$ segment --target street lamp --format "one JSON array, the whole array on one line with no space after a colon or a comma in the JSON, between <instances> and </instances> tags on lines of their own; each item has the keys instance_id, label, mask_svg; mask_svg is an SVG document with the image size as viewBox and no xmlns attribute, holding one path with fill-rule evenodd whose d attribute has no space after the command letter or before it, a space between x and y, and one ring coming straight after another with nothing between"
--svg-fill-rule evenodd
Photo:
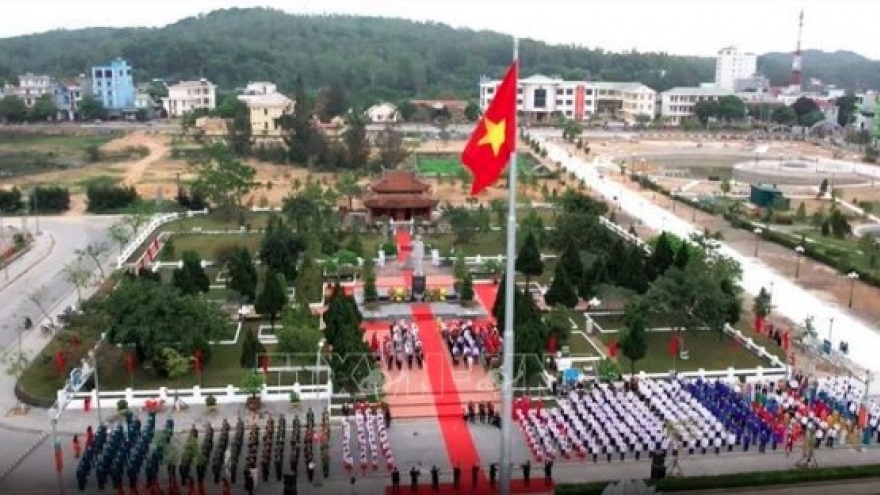
<instances>
[{"instance_id":1,"label":"street lamp","mask_svg":"<svg viewBox=\"0 0 880 495\"><path fill-rule=\"evenodd\" d=\"M798 245L794 249L796 253L796 267L795 278L797 279L799 276L799 271L801 260L802 257L805 251L805 250L802 246Z\"/></svg>"},{"instance_id":2,"label":"street lamp","mask_svg":"<svg viewBox=\"0 0 880 495\"><path fill-rule=\"evenodd\" d=\"M756 227L753 231L756 237L755 238L754 257L758 257L759 255L759 245L761 237L760 237L763 231L761 228Z\"/></svg>"},{"instance_id":3,"label":"street lamp","mask_svg":"<svg viewBox=\"0 0 880 495\"><path fill-rule=\"evenodd\" d=\"M100 385L98 367L97 352L101 344L106 337L106 333L102 333L100 339L94 348L89 351L88 355L91 361L93 377L94 377L94 383L96 408L96 412L98 420L98 425L103 424L102 417L102 412L100 392Z\"/></svg>"},{"instance_id":4,"label":"street lamp","mask_svg":"<svg viewBox=\"0 0 880 495\"><path fill-rule=\"evenodd\" d=\"M855 282L860 278L857 272L852 271L847 274L847 276L850 280L850 287L848 307L852 309L853 303L854 290Z\"/></svg>"},{"instance_id":5,"label":"street lamp","mask_svg":"<svg viewBox=\"0 0 880 495\"><path fill-rule=\"evenodd\" d=\"M326 339L321 338L319 342L317 347L316 358L315 369L313 373L313 385L316 385L317 383L318 374L321 360L321 356L323 349L326 344Z\"/></svg>"},{"instance_id":6,"label":"street lamp","mask_svg":"<svg viewBox=\"0 0 880 495\"><path fill-rule=\"evenodd\" d=\"M829 319L828 336L828 340L830 344L832 341L832 335L833 329L834 317L830 317ZM833 343L832 345L832 350L833 348Z\"/></svg>"}]
</instances>

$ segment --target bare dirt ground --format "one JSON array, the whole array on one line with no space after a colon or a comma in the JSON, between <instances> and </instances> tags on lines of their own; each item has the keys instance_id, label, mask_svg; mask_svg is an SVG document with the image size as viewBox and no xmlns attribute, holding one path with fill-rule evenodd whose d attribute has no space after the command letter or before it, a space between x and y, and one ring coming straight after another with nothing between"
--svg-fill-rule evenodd
<instances>
[{"instance_id":1,"label":"bare dirt ground","mask_svg":"<svg viewBox=\"0 0 880 495\"><path fill-rule=\"evenodd\" d=\"M150 151L149 155L141 159L112 163L100 163L76 169L57 171L24 177L14 180L16 185L53 184L65 185L71 189L71 208L67 215L78 215L84 213L86 208L84 185L90 180L103 177L115 178L127 185L133 186L144 199L154 198L160 193L165 200L173 200L176 193L178 180L187 181L193 177L185 160L171 158L170 137L143 132L134 132L105 145L102 149L106 151L117 151L132 147L146 147ZM249 159L247 163L255 168L258 186L245 201L254 206L281 206L283 200L295 187L310 181L332 186L337 174L317 172L297 167L270 164ZM469 192L458 179L448 178L441 180L431 178L426 180L432 187L432 194L444 202L461 205L466 203ZM460 152L465 143L461 141L427 145L425 149L434 152ZM537 202L544 201L540 186L520 185L520 196ZM499 187L489 189L480 196L480 202L487 202L493 199L506 199L507 190ZM563 181L548 180L543 182L549 190L557 189L560 193L565 186ZM367 178L360 181L365 187L370 182ZM355 201L355 208L360 207L360 201Z\"/></svg>"}]
</instances>

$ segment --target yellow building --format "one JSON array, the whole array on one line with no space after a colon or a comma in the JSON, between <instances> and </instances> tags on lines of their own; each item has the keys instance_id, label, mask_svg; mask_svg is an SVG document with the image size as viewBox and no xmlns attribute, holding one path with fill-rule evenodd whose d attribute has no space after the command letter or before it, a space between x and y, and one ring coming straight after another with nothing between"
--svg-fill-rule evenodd
<instances>
[{"instance_id":1,"label":"yellow building","mask_svg":"<svg viewBox=\"0 0 880 495\"><path fill-rule=\"evenodd\" d=\"M256 141L265 140L279 140L283 132L279 120L283 116L292 112L295 106L294 101L280 93L273 93L264 95L250 95L238 97L245 102L250 110L250 120L252 128L252 136Z\"/></svg>"}]
</instances>

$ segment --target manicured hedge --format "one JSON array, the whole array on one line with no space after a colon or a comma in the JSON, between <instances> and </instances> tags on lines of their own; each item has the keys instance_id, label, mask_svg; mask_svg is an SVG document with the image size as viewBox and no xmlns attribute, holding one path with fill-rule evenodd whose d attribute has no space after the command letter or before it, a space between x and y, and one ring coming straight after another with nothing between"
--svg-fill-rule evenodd
<instances>
[{"instance_id":1,"label":"manicured hedge","mask_svg":"<svg viewBox=\"0 0 880 495\"><path fill-rule=\"evenodd\" d=\"M699 490L756 487L767 487L779 485L865 479L880 477L880 464L787 470L731 474L727 475L676 478L668 478L649 483L657 488L660 493L685 492ZM584 484L561 484L556 486L554 493L558 495L600 495L609 482L593 482Z\"/></svg>"},{"instance_id":2,"label":"manicured hedge","mask_svg":"<svg viewBox=\"0 0 880 495\"><path fill-rule=\"evenodd\" d=\"M661 194L674 200L712 215L722 215L733 227L752 232L758 227L762 228L761 236L763 240L775 243L793 250L801 244L800 238L784 234L754 223L744 217L703 202L693 202L685 198L672 193L646 176L634 174L630 177L642 187ZM808 243L803 246L805 256L831 267L844 274L854 270L859 276L859 280L880 289L880 277L870 272L853 267L846 257L846 253L836 249Z\"/></svg>"}]
</instances>

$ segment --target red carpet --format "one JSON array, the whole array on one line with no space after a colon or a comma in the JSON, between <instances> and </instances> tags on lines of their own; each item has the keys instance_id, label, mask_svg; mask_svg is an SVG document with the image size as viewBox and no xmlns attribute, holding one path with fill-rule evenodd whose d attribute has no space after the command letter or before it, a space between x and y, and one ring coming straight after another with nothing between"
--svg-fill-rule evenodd
<instances>
[{"instance_id":1,"label":"red carpet","mask_svg":"<svg viewBox=\"0 0 880 495\"><path fill-rule=\"evenodd\" d=\"M490 321L494 320L492 312L499 290L499 286L494 284L474 284L474 290L487 313Z\"/></svg>"},{"instance_id":2,"label":"red carpet","mask_svg":"<svg viewBox=\"0 0 880 495\"><path fill-rule=\"evenodd\" d=\"M401 485L397 494L402 495L417 494L438 495L494 495L500 492L500 486L490 487L486 479L479 480L477 488L470 487L470 471L462 467L462 482L459 489L453 489L452 483L441 483L437 491L432 490L430 483L430 467L423 466L420 478L418 491L412 491L409 482L409 473L401 471ZM511 493L524 494L552 494L554 490L553 483L545 484L543 479L534 479L534 466L533 475L530 486L525 486L522 480L518 479L511 480ZM385 490L386 495L396 495L393 488L389 486ZM446 472L441 472L441 478L451 476L448 469ZM542 476L543 472L537 474Z\"/></svg>"},{"instance_id":3,"label":"red carpet","mask_svg":"<svg viewBox=\"0 0 880 495\"><path fill-rule=\"evenodd\" d=\"M405 263L412 249L410 232L404 228L400 227L397 230L395 237L397 246L397 258L400 263Z\"/></svg>"},{"instance_id":4,"label":"red carpet","mask_svg":"<svg viewBox=\"0 0 880 495\"><path fill-rule=\"evenodd\" d=\"M425 354L429 356L438 356L429 364L437 368L430 370L429 374L440 425L452 466L459 462L464 470L479 462L479 457L467 426L462 417L462 408L453 376L447 347L442 341L436 320L428 304L413 304L411 308L414 319L418 322L420 329L419 333Z\"/></svg>"}]
</instances>

